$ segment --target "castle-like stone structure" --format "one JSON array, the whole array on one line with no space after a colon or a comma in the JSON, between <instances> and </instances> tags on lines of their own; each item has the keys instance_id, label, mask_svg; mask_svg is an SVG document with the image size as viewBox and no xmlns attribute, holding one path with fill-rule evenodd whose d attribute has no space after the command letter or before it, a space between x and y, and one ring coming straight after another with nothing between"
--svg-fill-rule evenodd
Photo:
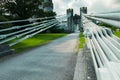
<instances>
[{"instance_id":1,"label":"castle-like stone structure","mask_svg":"<svg viewBox=\"0 0 120 80\"><path fill-rule=\"evenodd\" d=\"M44 2L42 4L44 12L52 12L53 10L53 4L52 0L44 0Z\"/></svg>"},{"instance_id":2,"label":"castle-like stone structure","mask_svg":"<svg viewBox=\"0 0 120 80\"><path fill-rule=\"evenodd\" d=\"M87 14L87 7L81 7L80 10L80 15L76 15L78 14L73 15L74 12L73 9L67 9L67 22L68 30L69 32L73 32L77 29L79 28L80 32L83 32L83 25L82 21L83 19L82 15L85 14ZM76 25L77 27L78 28L75 27Z\"/></svg>"}]
</instances>

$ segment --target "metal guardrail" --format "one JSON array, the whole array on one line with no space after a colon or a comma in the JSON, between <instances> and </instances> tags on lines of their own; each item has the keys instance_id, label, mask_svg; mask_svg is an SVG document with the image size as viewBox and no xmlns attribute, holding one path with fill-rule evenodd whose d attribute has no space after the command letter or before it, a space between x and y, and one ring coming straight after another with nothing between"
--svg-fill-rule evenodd
<instances>
[{"instance_id":1,"label":"metal guardrail","mask_svg":"<svg viewBox=\"0 0 120 80\"><path fill-rule=\"evenodd\" d=\"M13 32L6 34L0 35L0 39L3 39L13 35L27 31L37 28L41 26L47 22L55 21L55 19L52 20L42 21L42 22L35 24L31 25L31 26L32 26L34 27L29 27L30 25L28 26L28 27L26 26L20 26L19 28L15 27L14 27L10 29L9 30L15 29L19 29L25 27L27 27L24 29L19 31ZM7 30L6 31L9 29L4 29L2 30L1 31L5 30L3 31ZM34 26L32 25L37 25L38 26ZM43 24L40 24L41 23Z\"/></svg>"},{"instance_id":2,"label":"metal guardrail","mask_svg":"<svg viewBox=\"0 0 120 80\"><path fill-rule=\"evenodd\" d=\"M96 20L110 25L114 26L118 28L120 28L120 21L108 19L100 18L93 17L87 16L85 16L89 19Z\"/></svg>"},{"instance_id":3,"label":"metal guardrail","mask_svg":"<svg viewBox=\"0 0 120 80\"><path fill-rule=\"evenodd\" d=\"M33 21L42 20L54 18L57 18L65 16L66 15L59 15L57 16L53 16L40 18L32 18L21 20L16 20L10 21L0 22L0 24L7 24L11 23L24 22L29 21L29 22Z\"/></svg>"},{"instance_id":4,"label":"metal guardrail","mask_svg":"<svg viewBox=\"0 0 120 80\"><path fill-rule=\"evenodd\" d=\"M111 30L107 28L103 28L86 19L85 18L84 24L84 28L85 32L84 33L86 37L88 42L87 42L91 52L92 57L94 64L95 69L97 77L98 80L120 80L120 71L119 73L120 65L120 39L113 34L112 34Z\"/></svg>"},{"instance_id":5,"label":"metal guardrail","mask_svg":"<svg viewBox=\"0 0 120 80\"><path fill-rule=\"evenodd\" d=\"M7 44L10 46L12 46L24 40L34 36L35 35L48 29L54 26L59 24L60 22L57 20L61 20L65 18L66 16L63 15L63 16L58 17L57 15L56 19L45 20L41 22L34 23L20 26L14 26L10 28L1 29L0 32L4 32L13 30L15 31L11 32L7 33L8 34L2 33L0 36L0 44L3 44L12 40L17 39L18 39L18 40L12 43ZM10 23L17 22L15 21L11 21L7 22L1 22L1 24ZM45 18L43 19L47 19L49 18ZM20 20L17 21L20 22Z\"/></svg>"},{"instance_id":6,"label":"metal guardrail","mask_svg":"<svg viewBox=\"0 0 120 80\"><path fill-rule=\"evenodd\" d=\"M48 25L50 26L40 30L38 28L39 31L36 32L32 34L27 35L24 37L20 39L15 42L9 44L7 45L12 46L24 40L34 36L35 35L48 29L54 26L59 24L60 23L55 23L51 25Z\"/></svg>"},{"instance_id":7,"label":"metal guardrail","mask_svg":"<svg viewBox=\"0 0 120 80\"><path fill-rule=\"evenodd\" d=\"M120 21L120 13L108 13L106 14L97 14L87 15L90 17L103 18L105 19L116 20Z\"/></svg>"},{"instance_id":8,"label":"metal guardrail","mask_svg":"<svg viewBox=\"0 0 120 80\"><path fill-rule=\"evenodd\" d=\"M24 28L31 26L37 25L45 23L49 21L52 21L50 20L45 20L45 21L34 23L21 26L14 26L9 28L3 29L0 30L0 32L8 31L11 30ZM54 20L56 19L51 19Z\"/></svg>"},{"instance_id":9,"label":"metal guardrail","mask_svg":"<svg viewBox=\"0 0 120 80\"><path fill-rule=\"evenodd\" d=\"M43 24L39 25L35 28L26 32L22 33L23 34L18 34L13 36L0 41L0 44L2 44L6 42L10 41L14 39L19 38L26 35L36 31L46 27L47 25L48 27L51 23L52 22L48 23L47 22L46 26L43 26ZM54 23L56 23L55 21ZM44 27L41 27L42 26Z\"/></svg>"}]
</instances>

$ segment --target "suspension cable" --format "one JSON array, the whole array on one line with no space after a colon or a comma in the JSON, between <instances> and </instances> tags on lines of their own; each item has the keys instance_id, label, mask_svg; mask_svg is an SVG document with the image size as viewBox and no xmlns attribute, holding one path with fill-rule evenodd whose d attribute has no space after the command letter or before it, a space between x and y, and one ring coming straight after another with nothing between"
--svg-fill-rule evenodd
<instances>
[{"instance_id":1,"label":"suspension cable","mask_svg":"<svg viewBox=\"0 0 120 80\"><path fill-rule=\"evenodd\" d=\"M13 23L19 22L32 21L37 20L41 20L53 18L57 17L55 18L60 17L65 15L57 15L59 16L54 16L41 18L37 18L31 19L32 18L21 20L16 20L10 21L0 22L0 24L4 24Z\"/></svg>"}]
</instances>

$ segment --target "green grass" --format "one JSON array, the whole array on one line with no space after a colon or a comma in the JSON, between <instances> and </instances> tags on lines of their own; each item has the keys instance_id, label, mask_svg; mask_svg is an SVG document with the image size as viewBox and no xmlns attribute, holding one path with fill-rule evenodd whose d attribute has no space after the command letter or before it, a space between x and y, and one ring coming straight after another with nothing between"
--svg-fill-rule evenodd
<instances>
[{"instance_id":1,"label":"green grass","mask_svg":"<svg viewBox=\"0 0 120 80\"><path fill-rule=\"evenodd\" d=\"M115 30L114 35L115 35L120 38L120 32L116 32Z\"/></svg>"},{"instance_id":2,"label":"green grass","mask_svg":"<svg viewBox=\"0 0 120 80\"><path fill-rule=\"evenodd\" d=\"M60 33L61 34L57 33L58 34L38 34L31 38L25 40L11 47L13 50L14 48L16 53L24 52L24 51L32 49L32 48L40 46L48 43L55 39L62 37L67 35L68 34ZM16 41L14 40L12 41L10 42L12 42Z\"/></svg>"},{"instance_id":3,"label":"green grass","mask_svg":"<svg viewBox=\"0 0 120 80\"><path fill-rule=\"evenodd\" d=\"M83 34L82 32L80 35L79 43L80 41L79 48L83 48L85 45L85 38Z\"/></svg>"}]
</instances>

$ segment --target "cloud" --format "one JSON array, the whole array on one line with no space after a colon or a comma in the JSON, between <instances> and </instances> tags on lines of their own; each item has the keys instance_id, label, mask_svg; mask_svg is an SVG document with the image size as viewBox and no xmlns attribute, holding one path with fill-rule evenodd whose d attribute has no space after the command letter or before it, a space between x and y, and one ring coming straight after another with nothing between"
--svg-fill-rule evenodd
<instances>
[{"instance_id":1,"label":"cloud","mask_svg":"<svg viewBox=\"0 0 120 80\"><path fill-rule=\"evenodd\" d=\"M93 1L91 6L88 6L89 12L98 12L105 11L111 8L109 7L111 6L109 6L111 2L109 1L111 0L107 1L109 0L94 0L94 3Z\"/></svg>"},{"instance_id":2,"label":"cloud","mask_svg":"<svg viewBox=\"0 0 120 80\"><path fill-rule=\"evenodd\" d=\"M88 9L89 14L90 13L94 13L107 12L118 10L119 10L120 6L120 3L116 3L115 0L89 0L91 1L91 5L87 5ZM116 1L117 1L118 0L116 0ZM86 2L87 2L87 1L86 0ZM89 1L88 2L89 4Z\"/></svg>"},{"instance_id":3,"label":"cloud","mask_svg":"<svg viewBox=\"0 0 120 80\"><path fill-rule=\"evenodd\" d=\"M115 3L120 3L120 0L114 0Z\"/></svg>"},{"instance_id":4,"label":"cloud","mask_svg":"<svg viewBox=\"0 0 120 80\"><path fill-rule=\"evenodd\" d=\"M53 0L54 6L54 11L58 13L56 14L65 14L65 11L68 7L67 3L70 3L66 1L68 0L64 1L65 0Z\"/></svg>"},{"instance_id":5,"label":"cloud","mask_svg":"<svg viewBox=\"0 0 120 80\"><path fill-rule=\"evenodd\" d=\"M120 0L53 0L54 4L54 11L56 11L58 15L59 14L66 14L66 9L71 8L75 9L74 10L74 14L75 13L79 14L80 9L79 11L80 7L87 6L88 8L88 12L90 13L94 13L99 12L97 13L102 12L106 12L104 11L108 12L106 11L116 10L120 10Z\"/></svg>"}]
</instances>

